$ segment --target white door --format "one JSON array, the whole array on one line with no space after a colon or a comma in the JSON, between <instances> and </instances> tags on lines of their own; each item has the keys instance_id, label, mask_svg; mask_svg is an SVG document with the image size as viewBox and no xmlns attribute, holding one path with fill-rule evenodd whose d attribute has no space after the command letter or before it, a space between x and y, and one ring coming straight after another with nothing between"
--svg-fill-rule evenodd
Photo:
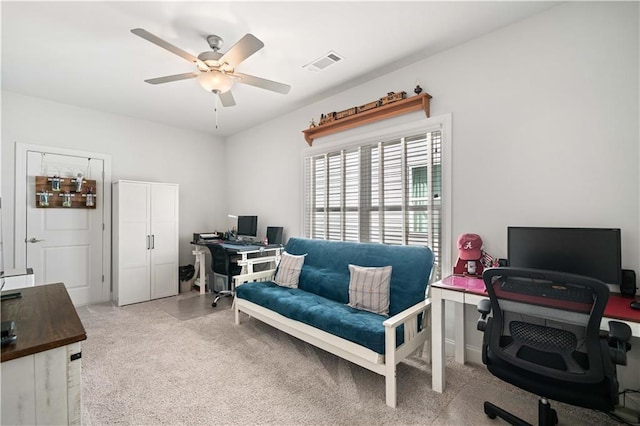
<instances>
[{"instance_id":1,"label":"white door","mask_svg":"<svg viewBox=\"0 0 640 426\"><path fill-rule=\"evenodd\" d=\"M150 282L151 270L150 264L151 250L150 223L150 187L148 183L125 182L118 182L114 192L114 209L117 209L114 224L114 240L116 268L114 275L119 306L151 300L151 286Z\"/></svg>"},{"instance_id":2,"label":"white door","mask_svg":"<svg viewBox=\"0 0 640 426\"><path fill-rule=\"evenodd\" d=\"M65 155L28 151L27 156L26 209L26 265L33 269L36 285L60 282L64 283L74 304L78 306L101 300L103 296L103 260L104 160ZM96 179L96 191L98 195L95 209L75 208L36 208L35 176L47 176L74 177L81 172L85 179Z\"/></svg>"},{"instance_id":3,"label":"white door","mask_svg":"<svg viewBox=\"0 0 640 426\"><path fill-rule=\"evenodd\" d=\"M168 184L152 184L151 189L151 277L151 299L171 296L178 294L178 189L178 185Z\"/></svg>"}]
</instances>

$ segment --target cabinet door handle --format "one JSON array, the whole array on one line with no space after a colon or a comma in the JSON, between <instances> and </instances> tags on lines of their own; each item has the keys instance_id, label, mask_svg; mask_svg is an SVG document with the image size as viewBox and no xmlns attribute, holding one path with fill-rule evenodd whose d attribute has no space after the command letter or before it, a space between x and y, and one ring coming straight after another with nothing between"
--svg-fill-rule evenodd
<instances>
[{"instance_id":1,"label":"cabinet door handle","mask_svg":"<svg viewBox=\"0 0 640 426\"><path fill-rule=\"evenodd\" d=\"M150 248L150 237L148 234L146 237L146 247L148 251Z\"/></svg>"},{"instance_id":2,"label":"cabinet door handle","mask_svg":"<svg viewBox=\"0 0 640 426\"><path fill-rule=\"evenodd\" d=\"M155 235L151 235L151 248L154 249L155 247Z\"/></svg>"}]
</instances>

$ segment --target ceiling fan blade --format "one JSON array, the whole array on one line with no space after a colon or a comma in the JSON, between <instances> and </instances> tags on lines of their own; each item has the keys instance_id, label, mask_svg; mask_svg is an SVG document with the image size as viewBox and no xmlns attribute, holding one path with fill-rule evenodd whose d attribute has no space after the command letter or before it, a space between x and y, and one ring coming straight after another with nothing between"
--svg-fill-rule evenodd
<instances>
[{"instance_id":1,"label":"ceiling fan blade","mask_svg":"<svg viewBox=\"0 0 640 426\"><path fill-rule=\"evenodd\" d=\"M144 39L181 57L205 69L209 68L201 60L191 54L156 36L141 28L136 28L131 30L132 33Z\"/></svg>"},{"instance_id":2,"label":"ceiling fan blade","mask_svg":"<svg viewBox=\"0 0 640 426\"><path fill-rule=\"evenodd\" d=\"M219 61L221 64L226 62L228 64L233 68L262 48L264 47L264 43L251 34L247 33L221 57Z\"/></svg>"},{"instance_id":3,"label":"ceiling fan blade","mask_svg":"<svg viewBox=\"0 0 640 426\"><path fill-rule=\"evenodd\" d=\"M218 95L222 105L225 107L235 106L236 105L235 100L230 90L228 90L228 91L220 93Z\"/></svg>"},{"instance_id":4,"label":"ceiling fan blade","mask_svg":"<svg viewBox=\"0 0 640 426\"><path fill-rule=\"evenodd\" d=\"M241 78L237 82L250 85L260 88L272 91L283 94L287 94L292 86L285 84L281 83L242 73L233 73L232 76Z\"/></svg>"},{"instance_id":5,"label":"ceiling fan blade","mask_svg":"<svg viewBox=\"0 0 640 426\"><path fill-rule=\"evenodd\" d=\"M146 80L144 81L150 84L159 84L188 79L197 77L200 73L195 72L191 73L186 73L168 76L156 78Z\"/></svg>"}]
</instances>

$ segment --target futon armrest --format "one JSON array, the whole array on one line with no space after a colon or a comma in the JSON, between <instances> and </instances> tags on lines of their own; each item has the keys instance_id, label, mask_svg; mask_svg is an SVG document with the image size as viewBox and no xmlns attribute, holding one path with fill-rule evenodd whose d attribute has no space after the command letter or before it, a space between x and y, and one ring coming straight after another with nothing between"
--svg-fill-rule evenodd
<instances>
[{"instance_id":1,"label":"futon armrest","mask_svg":"<svg viewBox=\"0 0 640 426\"><path fill-rule=\"evenodd\" d=\"M276 269L271 269L263 271L256 272L249 274L242 274L234 276L233 277L234 284L236 287L242 284L247 282L258 281L273 281L275 274Z\"/></svg>"},{"instance_id":2,"label":"futon armrest","mask_svg":"<svg viewBox=\"0 0 640 426\"><path fill-rule=\"evenodd\" d=\"M430 308L431 302L430 298L420 302L389 318L383 322L384 328L396 328L401 325L407 322L411 318L416 316L421 313L426 312Z\"/></svg>"}]
</instances>

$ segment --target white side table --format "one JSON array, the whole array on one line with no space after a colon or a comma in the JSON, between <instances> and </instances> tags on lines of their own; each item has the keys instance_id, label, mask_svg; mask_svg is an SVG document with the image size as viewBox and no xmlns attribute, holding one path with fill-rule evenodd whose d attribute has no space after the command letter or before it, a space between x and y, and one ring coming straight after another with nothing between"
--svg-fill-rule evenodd
<instances>
[{"instance_id":1,"label":"white side table","mask_svg":"<svg viewBox=\"0 0 640 426\"><path fill-rule=\"evenodd\" d=\"M10 290L28 287L34 287L35 283L34 276L32 268L25 268L27 269L9 270L3 271L1 276L4 284L1 290Z\"/></svg>"}]
</instances>

